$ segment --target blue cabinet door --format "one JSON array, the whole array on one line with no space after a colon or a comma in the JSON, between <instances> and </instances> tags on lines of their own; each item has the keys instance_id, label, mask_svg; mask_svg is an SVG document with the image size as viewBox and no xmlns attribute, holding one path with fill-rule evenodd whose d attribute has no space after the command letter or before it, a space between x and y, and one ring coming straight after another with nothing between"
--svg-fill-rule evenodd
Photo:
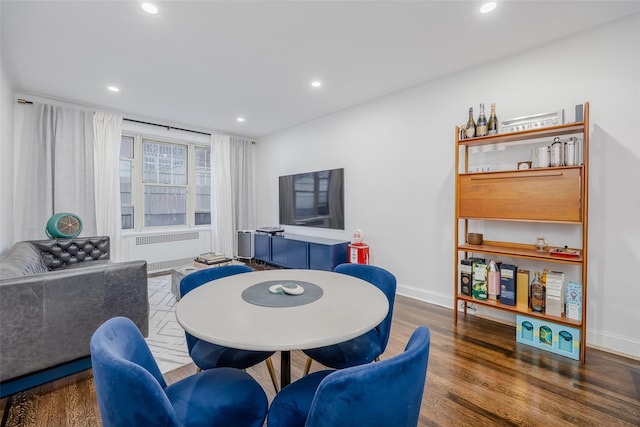
<instances>
[{"instance_id":1,"label":"blue cabinet door","mask_svg":"<svg viewBox=\"0 0 640 427\"><path fill-rule=\"evenodd\" d=\"M308 269L308 243L304 241L296 240L278 236L272 236L272 255L271 262L278 265L289 268Z\"/></svg>"},{"instance_id":2,"label":"blue cabinet door","mask_svg":"<svg viewBox=\"0 0 640 427\"><path fill-rule=\"evenodd\" d=\"M348 243L330 244L322 244L309 242L309 269L332 271L339 264L348 262Z\"/></svg>"},{"instance_id":3,"label":"blue cabinet door","mask_svg":"<svg viewBox=\"0 0 640 427\"><path fill-rule=\"evenodd\" d=\"M260 261L267 262L271 262L271 237L266 234L260 234L256 233L254 236L254 244L255 258Z\"/></svg>"},{"instance_id":4,"label":"blue cabinet door","mask_svg":"<svg viewBox=\"0 0 640 427\"><path fill-rule=\"evenodd\" d=\"M308 258L308 243L303 241L287 239L287 267L291 268L304 269L309 269Z\"/></svg>"},{"instance_id":5,"label":"blue cabinet door","mask_svg":"<svg viewBox=\"0 0 640 427\"><path fill-rule=\"evenodd\" d=\"M272 251L271 262L278 265L287 267L287 241L284 237L276 236L271 236Z\"/></svg>"}]
</instances>

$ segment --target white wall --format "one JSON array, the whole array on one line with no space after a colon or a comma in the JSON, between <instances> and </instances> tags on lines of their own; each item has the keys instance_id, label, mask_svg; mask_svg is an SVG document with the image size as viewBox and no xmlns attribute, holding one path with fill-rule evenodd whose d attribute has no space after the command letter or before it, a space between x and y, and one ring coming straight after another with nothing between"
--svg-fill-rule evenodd
<instances>
[{"instance_id":1,"label":"white wall","mask_svg":"<svg viewBox=\"0 0 640 427\"><path fill-rule=\"evenodd\" d=\"M637 285L637 268L640 258L640 147L637 128L640 114L640 15L636 14L601 27L522 54L443 78L261 139L257 144L256 165L257 225L278 225L278 175L340 167L345 167L346 228L344 232L288 228L288 231L348 239L355 228L364 230L364 240L371 245L371 261L396 273L400 293L450 307L453 303L454 127L466 121L468 107L473 106L477 116L478 104L496 102L498 117L502 119L565 109L568 121L574 121L574 105L589 101L591 108L591 161L589 193L589 283L587 312L588 344L640 358L640 292Z\"/></svg>"},{"instance_id":2,"label":"white wall","mask_svg":"<svg viewBox=\"0 0 640 427\"><path fill-rule=\"evenodd\" d=\"M8 51L3 34L0 31L0 202L0 252L12 244L13 214L11 200L13 200L13 136L14 122L13 108L15 101L13 97L13 87L12 78L9 65L7 61L8 55ZM2 13L2 5L0 1L0 18Z\"/></svg>"}]
</instances>

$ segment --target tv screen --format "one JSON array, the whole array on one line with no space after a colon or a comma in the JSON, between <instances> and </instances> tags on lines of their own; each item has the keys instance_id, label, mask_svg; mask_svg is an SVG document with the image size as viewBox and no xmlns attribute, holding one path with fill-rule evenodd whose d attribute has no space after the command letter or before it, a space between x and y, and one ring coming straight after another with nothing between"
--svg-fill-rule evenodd
<instances>
[{"instance_id":1,"label":"tv screen","mask_svg":"<svg viewBox=\"0 0 640 427\"><path fill-rule=\"evenodd\" d=\"M344 229L344 168L304 173L279 177L279 219L281 225L289 225L336 229Z\"/></svg>"}]
</instances>

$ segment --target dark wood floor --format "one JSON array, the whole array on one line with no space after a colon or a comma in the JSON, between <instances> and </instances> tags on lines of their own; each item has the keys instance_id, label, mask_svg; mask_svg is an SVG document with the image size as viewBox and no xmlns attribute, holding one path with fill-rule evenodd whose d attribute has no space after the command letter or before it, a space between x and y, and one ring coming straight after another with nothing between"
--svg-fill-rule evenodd
<instances>
[{"instance_id":1,"label":"dark wood floor","mask_svg":"<svg viewBox=\"0 0 640 427\"><path fill-rule=\"evenodd\" d=\"M470 316L461 319L457 327L453 326L452 311L403 297L397 297L391 338L383 359L402 352L410 335L419 324L429 327L432 335L430 358L419 426L493 426L497 425L542 426L640 426L640 362L593 349L588 349L586 366L570 359L516 343L513 327ZM100 421L90 371L16 396L3 419L4 426L100 426ZM261 364L248 370L263 386L271 401L274 394L265 365ZM292 355L292 380L300 377L304 362L304 354L295 351ZM196 371L192 364L165 375L169 384ZM7 399L0 400L0 409L8 408ZM279 368L279 358L277 353L273 363ZM322 369L314 363L312 370Z\"/></svg>"}]
</instances>

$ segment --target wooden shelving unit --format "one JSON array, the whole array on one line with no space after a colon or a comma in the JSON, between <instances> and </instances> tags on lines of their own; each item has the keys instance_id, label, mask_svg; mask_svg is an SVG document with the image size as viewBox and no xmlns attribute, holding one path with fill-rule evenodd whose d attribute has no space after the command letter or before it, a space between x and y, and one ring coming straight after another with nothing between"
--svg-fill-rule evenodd
<instances>
[{"instance_id":1,"label":"wooden shelving unit","mask_svg":"<svg viewBox=\"0 0 640 427\"><path fill-rule=\"evenodd\" d=\"M588 188L589 154L589 102L583 105L583 121L538 129L459 140L460 129L456 127L455 139L456 143L456 189L454 257L454 324L458 321L459 302L464 302L463 313L467 314L467 303L524 315L579 329L581 334L580 349L580 362L586 363L586 339L588 239ZM460 293L459 262L471 253L537 261L542 263L571 265L580 268L582 289L582 319L577 320L534 312L529 308L502 304L497 300L479 300ZM544 138L551 138L578 134L582 139L582 165L493 172L469 173L469 148L492 144L513 144ZM535 245L515 242L484 241L482 245L472 245L464 242L464 237L469 231L469 220L480 221L514 221L534 223L564 224L568 227L581 227L581 248L572 248L581 254L574 257L558 257L546 252L538 252ZM553 206L553 209L541 209L540 206Z\"/></svg>"}]
</instances>

